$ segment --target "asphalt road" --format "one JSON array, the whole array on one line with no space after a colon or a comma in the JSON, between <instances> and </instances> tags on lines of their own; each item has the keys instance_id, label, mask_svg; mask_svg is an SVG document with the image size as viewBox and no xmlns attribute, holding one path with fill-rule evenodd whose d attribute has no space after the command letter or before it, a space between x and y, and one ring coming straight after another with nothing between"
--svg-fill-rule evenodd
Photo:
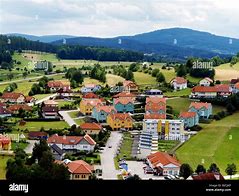
<instances>
[{"instance_id":1,"label":"asphalt road","mask_svg":"<svg viewBox=\"0 0 239 196\"><path fill-rule=\"evenodd\" d=\"M111 132L111 135L107 142L106 146L103 151L100 155L101 159L102 174L102 178L106 180L118 179L117 178L117 174L119 174L119 171L115 169L114 162L114 156L116 153L118 145L122 137L122 133L114 131L115 132ZM109 146L113 146L111 148L107 147Z\"/></svg>"},{"instance_id":2,"label":"asphalt road","mask_svg":"<svg viewBox=\"0 0 239 196\"><path fill-rule=\"evenodd\" d=\"M78 110L72 110L68 111L59 111L59 113L68 124L70 126L74 125L75 124L76 124L74 120L75 119L72 119L68 113L71 112L76 111L80 111Z\"/></svg>"}]
</instances>

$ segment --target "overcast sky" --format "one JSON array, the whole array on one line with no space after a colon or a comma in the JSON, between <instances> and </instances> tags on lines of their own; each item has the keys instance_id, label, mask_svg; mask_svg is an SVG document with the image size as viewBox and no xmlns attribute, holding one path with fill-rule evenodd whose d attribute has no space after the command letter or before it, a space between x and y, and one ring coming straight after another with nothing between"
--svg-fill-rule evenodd
<instances>
[{"instance_id":1,"label":"overcast sky","mask_svg":"<svg viewBox=\"0 0 239 196\"><path fill-rule=\"evenodd\" d=\"M0 33L23 33L37 35L62 34L85 36L89 36L108 37L122 35L131 35L164 28L179 27L185 27L205 31L224 36L239 38L239 0L0 0Z\"/></svg>"}]
</instances>

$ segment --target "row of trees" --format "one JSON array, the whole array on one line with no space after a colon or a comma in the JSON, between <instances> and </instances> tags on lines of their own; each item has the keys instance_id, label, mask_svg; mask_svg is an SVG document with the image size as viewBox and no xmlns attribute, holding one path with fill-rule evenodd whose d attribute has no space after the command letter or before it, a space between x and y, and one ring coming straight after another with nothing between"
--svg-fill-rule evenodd
<instances>
[{"instance_id":1,"label":"row of trees","mask_svg":"<svg viewBox=\"0 0 239 196\"><path fill-rule=\"evenodd\" d=\"M117 65L119 66L114 66L113 69L113 74L120 76L126 79L127 80L135 81L134 80L134 78L133 71L129 69L128 70L122 65Z\"/></svg>"},{"instance_id":2,"label":"row of trees","mask_svg":"<svg viewBox=\"0 0 239 196\"><path fill-rule=\"evenodd\" d=\"M206 171L206 169L203 165L199 164L195 170L194 172L193 170L189 164L185 163L181 165L180 170L180 176L186 179L195 172L196 173L199 175L204 173L209 172L213 173L220 172L220 170L216 163L212 163ZM237 169L235 164L233 162L232 164L228 164L226 169L225 170L226 174L231 176L237 173Z\"/></svg>"},{"instance_id":3,"label":"row of trees","mask_svg":"<svg viewBox=\"0 0 239 196\"><path fill-rule=\"evenodd\" d=\"M44 76L45 77L43 77L40 79L39 79L38 83L34 83L31 88L31 89L28 94L30 95L28 96L32 96L38 94L45 94L50 93L50 91L47 87L47 84L50 79Z\"/></svg>"},{"instance_id":4,"label":"row of trees","mask_svg":"<svg viewBox=\"0 0 239 196\"><path fill-rule=\"evenodd\" d=\"M71 86L73 88L75 88L79 86L79 84L82 84L84 80L84 77L82 73L80 68L78 68L78 69L74 67L75 68L69 68L66 73L65 76L66 78L70 80Z\"/></svg>"},{"instance_id":5,"label":"row of trees","mask_svg":"<svg viewBox=\"0 0 239 196\"><path fill-rule=\"evenodd\" d=\"M68 180L70 176L69 177L69 173L67 169L64 165L55 163L51 152L50 149L45 140L41 140L39 144L35 144L31 158L28 158L27 154L21 149L19 148L16 149L14 159L9 159L7 163L7 167L6 178L8 180L23 180L21 179L28 180Z\"/></svg>"},{"instance_id":6,"label":"row of trees","mask_svg":"<svg viewBox=\"0 0 239 196\"><path fill-rule=\"evenodd\" d=\"M157 69L153 69L151 75L153 76L151 77L156 77L157 82L161 83L166 81L165 78L165 77L161 71L160 73L160 70L156 68Z\"/></svg>"},{"instance_id":7,"label":"row of trees","mask_svg":"<svg viewBox=\"0 0 239 196\"><path fill-rule=\"evenodd\" d=\"M105 68L100 66L100 64L96 64L90 72L89 75L90 77L98 80L104 83L106 82L106 72Z\"/></svg>"}]
</instances>

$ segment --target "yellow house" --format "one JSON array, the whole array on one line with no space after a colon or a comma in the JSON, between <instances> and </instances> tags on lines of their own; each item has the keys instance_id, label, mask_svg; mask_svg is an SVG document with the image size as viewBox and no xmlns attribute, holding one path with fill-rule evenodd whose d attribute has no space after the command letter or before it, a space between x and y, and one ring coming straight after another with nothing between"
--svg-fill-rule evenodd
<instances>
[{"instance_id":1,"label":"yellow house","mask_svg":"<svg viewBox=\"0 0 239 196\"><path fill-rule=\"evenodd\" d=\"M102 101L99 99L93 99L87 100L89 99L85 99L81 101L80 104L80 112L84 114L85 115L91 115L92 113L93 108L98 105L102 105Z\"/></svg>"},{"instance_id":2,"label":"yellow house","mask_svg":"<svg viewBox=\"0 0 239 196\"><path fill-rule=\"evenodd\" d=\"M121 130L119 129L124 128L128 130L133 128L133 120L131 116L127 113L114 113L116 114L112 114L108 115L107 119L107 123L112 129L113 130Z\"/></svg>"}]
</instances>

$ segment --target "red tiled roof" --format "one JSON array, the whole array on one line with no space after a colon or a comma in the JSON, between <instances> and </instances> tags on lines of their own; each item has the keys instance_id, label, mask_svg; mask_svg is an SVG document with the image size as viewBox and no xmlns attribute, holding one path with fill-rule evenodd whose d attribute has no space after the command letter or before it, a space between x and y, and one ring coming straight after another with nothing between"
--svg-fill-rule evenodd
<instances>
[{"instance_id":1,"label":"red tiled roof","mask_svg":"<svg viewBox=\"0 0 239 196\"><path fill-rule=\"evenodd\" d=\"M203 174L198 175L194 175L190 176L194 179L192 180L218 180L216 177L216 175L219 175L219 180L224 180L224 178L219 172L218 174L214 173L213 173L208 172Z\"/></svg>"},{"instance_id":2,"label":"red tiled roof","mask_svg":"<svg viewBox=\"0 0 239 196\"><path fill-rule=\"evenodd\" d=\"M190 106L189 107L189 108L194 107L196 109L201 109L203 107L207 108L206 109L210 108L208 107L211 106L211 103L197 102L191 102Z\"/></svg>"},{"instance_id":3,"label":"red tiled roof","mask_svg":"<svg viewBox=\"0 0 239 196\"><path fill-rule=\"evenodd\" d=\"M84 123L80 125L81 129L86 130L101 130L102 128L102 126L100 124L96 123Z\"/></svg>"},{"instance_id":4,"label":"red tiled roof","mask_svg":"<svg viewBox=\"0 0 239 196\"><path fill-rule=\"evenodd\" d=\"M13 104L15 105L11 105L7 108L11 111L18 111L21 107L22 110L31 111L32 111L32 107L25 104Z\"/></svg>"},{"instance_id":5,"label":"red tiled roof","mask_svg":"<svg viewBox=\"0 0 239 196\"><path fill-rule=\"evenodd\" d=\"M166 104L166 99L164 98L160 98L156 96L150 96L152 97L147 97L146 100L146 105L148 102L157 103L164 102L162 103Z\"/></svg>"},{"instance_id":6,"label":"red tiled roof","mask_svg":"<svg viewBox=\"0 0 239 196\"><path fill-rule=\"evenodd\" d=\"M89 100L85 99L81 101L81 104L86 105L88 104L93 106L102 105L102 101L99 99Z\"/></svg>"},{"instance_id":7,"label":"red tiled roof","mask_svg":"<svg viewBox=\"0 0 239 196\"><path fill-rule=\"evenodd\" d=\"M164 98L160 98L156 96L152 96L154 97L147 97L146 100L145 110L148 111L150 110L154 112L158 112L160 110L166 111L166 99Z\"/></svg>"},{"instance_id":8,"label":"red tiled roof","mask_svg":"<svg viewBox=\"0 0 239 196\"><path fill-rule=\"evenodd\" d=\"M230 90L230 86L226 84L218 84L220 85L210 86L197 86L193 87L192 92L231 92Z\"/></svg>"},{"instance_id":9,"label":"red tiled roof","mask_svg":"<svg viewBox=\"0 0 239 196\"><path fill-rule=\"evenodd\" d=\"M217 90L217 92L232 92L230 90L230 86L227 84L217 84L219 85L215 85L215 86Z\"/></svg>"},{"instance_id":10,"label":"red tiled roof","mask_svg":"<svg viewBox=\"0 0 239 196\"><path fill-rule=\"evenodd\" d=\"M35 99L33 96L26 96L25 99L26 102L30 102Z\"/></svg>"},{"instance_id":11,"label":"red tiled roof","mask_svg":"<svg viewBox=\"0 0 239 196\"><path fill-rule=\"evenodd\" d=\"M12 140L8 137L4 135L0 134L0 143L3 144L9 144L11 141Z\"/></svg>"},{"instance_id":12,"label":"red tiled roof","mask_svg":"<svg viewBox=\"0 0 239 196\"><path fill-rule=\"evenodd\" d=\"M239 89L239 82L235 84L235 88L238 89Z\"/></svg>"},{"instance_id":13,"label":"red tiled roof","mask_svg":"<svg viewBox=\"0 0 239 196\"><path fill-rule=\"evenodd\" d=\"M195 112L181 112L179 117L186 118L191 118L195 117L197 113Z\"/></svg>"},{"instance_id":14,"label":"red tiled roof","mask_svg":"<svg viewBox=\"0 0 239 196\"><path fill-rule=\"evenodd\" d=\"M0 106L0 115L9 114L11 114L11 111L10 111L4 107L2 106Z\"/></svg>"},{"instance_id":15,"label":"red tiled roof","mask_svg":"<svg viewBox=\"0 0 239 196\"><path fill-rule=\"evenodd\" d=\"M166 119L166 114L160 114L156 113L152 114L148 113L144 115L144 119Z\"/></svg>"},{"instance_id":16,"label":"red tiled roof","mask_svg":"<svg viewBox=\"0 0 239 196\"><path fill-rule=\"evenodd\" d=\"M75 160L77 161L72 161L67 164L64 165L67 166L70 173L75 174L92 174L94 170L94 167L82 160Z\"/></svg>"},{"instance_id":17,"label":"red tiled roof","mask_svg":"<svg viewBox=\"0 0 239 196\"><path fill-rule=\"evenodd\" d=\"M131 98L136 97L136 95L132 93L126 92L121 92L113 96L113 98L128 97L133 97Z\"/></svg>"},{"instance_id":18,"label":"red tiled roof","mask_svg":"<svg viewBox=\"0 0 239 196\"><path fill-rule=\"evenodd\" d=\"M96 143L90 136L86 134L85 136L59 136L56 134L52 135L52 136L48 138L47 142L50 143L56 143L68 145L73 145L77 144L83 139L84 139L91 145L95 145Z\"/></svg>"},{"instance_id":19,"label":"red tiled roof","mask_svg":"<svg viewBox=\"0 0 239 196\"><path fill-rule=\"evenodd\" d=\"M172 82L176 82L178 84L182 84L187 83L187 80L182 77L175 77L172 81Z\"/></svg>"},{"instance_id":20,"label":"red tiled roof","mask_svg":"<svg viewBox=\"0 0 239 196\"><path fill-rule=\"evenodd\" d=\"M121 97L119 98L115 98L114 100L114 104L122 103L120 104L124 105L129 104L129 103L133 103L133 102L132 98L128 97Z\"/></svg>"},{"instance_id":21,"label":"red tiled roof","mask_svg":"<svg viewBox=\"0 0 239 196\"><path fill-rule=\"evenodd\" d=\"M115 110L114 106L107 106L99 105L95 107L96 111L99 112L103 110L104 111L107 113L111 113L109 112L114 111L116 112L116 108Z\"/></svg>"},{"instance_id":22,"label":"red tiled roof","mask_svg":"<svg viewBox=\"0 0 239 196\"><path fill-rule=\"evenodd\" d=\"M3 92L2 98L5 99L15 99L15 100L19 98L21 96L25 96L23 94L19 93L15 93L13 92L9 93L5 92L4 94Z\"/></svg>"},{"instance_id":23,"label":"red tiled roof","mask_svg":"<svg viewBox=\"0 0 239 196\"><path fill-rule=\"evenodd\" d=\"M182 165L173 157L166 153L162 152L157 152L152 154L148 156L147 157L147 158L151 163L154 167L158 167L156 166L160 163L164 166L168 165L169 164L173 164L177 166L178 166Z\"/></svg>"},{"instance_id":24,"label":"red tiled roof","mask_svg":"<svg viewBox=\"0 0 239 196\"><path fill-rule=\"evenodd\" d=\"M85 94L84 94L82 98L88 99L99 98L99 96L92 92L90 92Z\"/></svg>"},{"instance_id":25,"label":"red tiled roof","mask_svg":"<svg viewBox=\"0 0 239 196\"><path fill-rule=\"evenodd\" d=\"M124 82L123 80L123 84L124 88L126 86L137 86L134 82L129 80L125 80Z\"/></svg>"},{"instance_id":26,"label":"red tiled roof","mask_svg":"<svg viewBox=\"0 0 239 196\"><path fill-rule=\"evenodd\" d=\"M47 136L47 133L46 132L36 131L31 131L33 132L29 132L28 135L30 137L38 137Z\"/></svg>"},{"instance_id":27,"label":"red tiled roof","mask_svg":"<svg viewBox=\"0 0 239 196\"><path fill-rule=\"evenodd\" d=\"M132 120L132 117L127 113L114 113L116 114L111 114L109 115L113 120L118 119L122 120L126 120L127 118Z\"/></svg>"}]
</instances>

